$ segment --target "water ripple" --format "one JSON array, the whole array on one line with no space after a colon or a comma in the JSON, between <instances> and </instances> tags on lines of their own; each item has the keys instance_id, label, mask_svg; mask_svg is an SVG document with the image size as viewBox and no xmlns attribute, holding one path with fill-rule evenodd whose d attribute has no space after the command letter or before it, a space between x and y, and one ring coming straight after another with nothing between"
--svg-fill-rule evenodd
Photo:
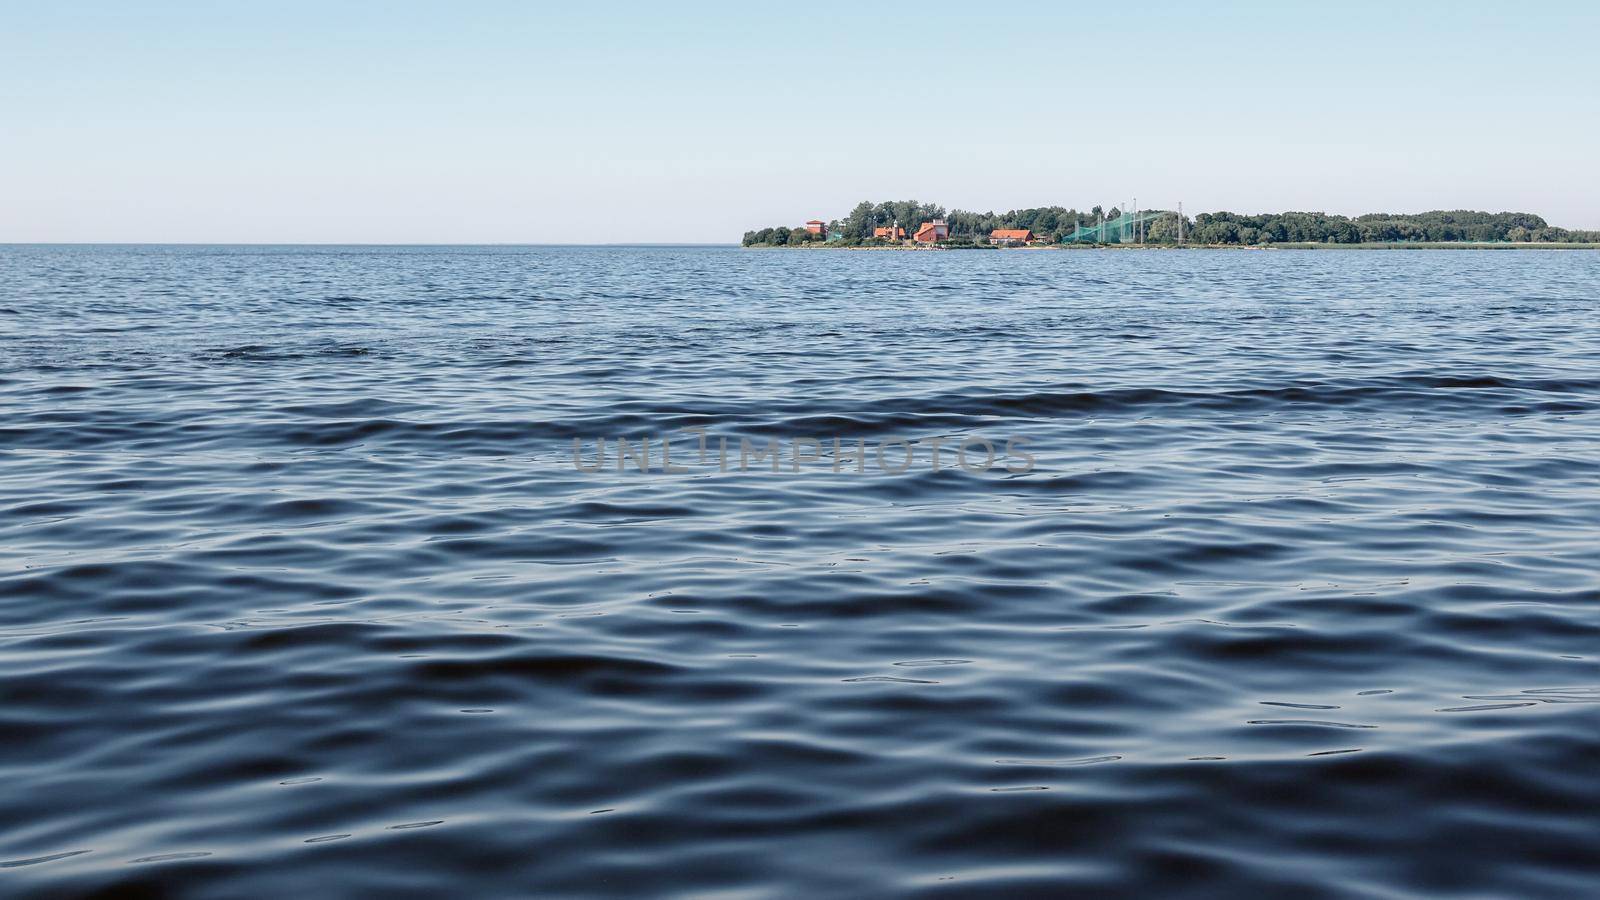
<instances>
[{"instance_id":1,"label":"water ripple","mask_svg":"<svg viewBox=\"0 0 1600 900\"><path fill-rule=\"evenodd\" d=\"M746 253L721 249L0 247L0 893L7 896L576 895L896 896L938 889L985 896L1590 896L1600 892L1592 810L1600 807L1600 618L1600 328L1600 265L1587 253ZM695 430L717 439L830 441L819 462L773 474L701 466ZM679 474L575 470L571 441L671 436ZM922 439L918 464L903 474L832 472L832 440ZM1029 440L1033 471L965 473L950 448L968 437Z\"/></svg>"}]
</instances>

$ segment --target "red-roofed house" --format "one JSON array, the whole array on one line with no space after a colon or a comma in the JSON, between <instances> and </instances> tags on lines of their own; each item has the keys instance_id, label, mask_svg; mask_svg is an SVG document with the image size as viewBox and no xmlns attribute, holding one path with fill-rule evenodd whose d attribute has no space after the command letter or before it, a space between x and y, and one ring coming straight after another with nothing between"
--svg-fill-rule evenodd
<instances>
[{"instance_id":1,"label":"red-roofed house","mask_svg":"<svg viewBox=\"0 0 1600 900\"><path fill-rule=\"evenodd\" d=\"M946 221L941 219L936 219L921 224L913 236L915 242L923 244L933 244L949 238L949 227Z\"/></svg>"},{"instance_id":2,"label":"red-roofed house","mask_svg":"<svg viewBox=\"0 0 1600 900\"><path fill-rule=\"evenodd\" d=\"M990 241L994 244L1000 244L1013 245L1030 243L1035 237L1029 229L996 229L991 232Z\"/></svg>"},{"instance_id":3,"label":"red-roofed house","mask_svg":"<svg viewBox=\"0 0 1600 900\"><path fill-rule=\"evenodd\" d=\"M825 233L826 223L818 220L811 220L805 223L804 227L806 231L812 234L821 235Z\"/></svg>"},{"instance_id":4,"label":"red-roofed house","mask_svg":"<svg viewBox=\"0 0 1600 900\"><path fill-rule=\"evenodd\" d=\"M905 240L906 232L904 228L896 225L897 226L887 226L875 227L873 233L873 238L895 241Z\"/></svg>"}]
</instances>

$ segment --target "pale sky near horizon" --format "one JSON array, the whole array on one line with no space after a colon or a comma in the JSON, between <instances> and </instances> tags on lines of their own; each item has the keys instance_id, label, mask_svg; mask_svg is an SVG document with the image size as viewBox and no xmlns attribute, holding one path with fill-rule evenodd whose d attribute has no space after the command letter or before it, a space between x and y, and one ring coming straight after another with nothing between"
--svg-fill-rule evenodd
<instances>
[{"instance_id":1,"label":"pale sky near horizon","mask_svg":"<svg viewBox=\"0 0 1600 900\"><path fill-rule=\"evenodd\" d=\"M1600 229L1600 62L1600 5L1592 2L1271 2L1019 3L576 3L44 2L0 1L0 242L734 242L745 229L843 216L857 201L912 199L975 210L1124 203L1186 210L1374 212L1459 208L1537 212L1560 227Z\"/></svg>"}]
</instances>

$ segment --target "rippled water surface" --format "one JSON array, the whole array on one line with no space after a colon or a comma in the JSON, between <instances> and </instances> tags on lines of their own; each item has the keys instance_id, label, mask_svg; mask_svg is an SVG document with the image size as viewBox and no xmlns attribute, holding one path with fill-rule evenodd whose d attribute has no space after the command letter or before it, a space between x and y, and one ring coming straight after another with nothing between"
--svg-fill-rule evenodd
<instances>
[{"instance_id":1,"label":"rippled water surface","mask_svg":"<svg viewBox=\"0 0 1600 900\"><path fill-rule=\"evenodd\" d=\"M435 895L1018 896L1595 896L1600 882L1600 254L1576 252L1192 252L824 253L718 249L0 248L0 895L146 894L211 897ZM572 439L656 436L684 428L784 447L784 470L720 471L679 435L682 473L575 470ZM877 470L869 448L890 438L1030 440L1032 472L916 464L900 475ZM867 473L807 460L793 473L788 448L806 438L869 442Z\"/></svg>"}]
</instances>

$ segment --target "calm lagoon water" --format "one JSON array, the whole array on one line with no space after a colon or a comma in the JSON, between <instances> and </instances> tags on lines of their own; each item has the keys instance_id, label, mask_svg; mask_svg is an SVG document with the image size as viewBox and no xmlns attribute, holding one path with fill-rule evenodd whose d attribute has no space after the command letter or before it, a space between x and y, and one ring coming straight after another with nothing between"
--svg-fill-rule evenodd
<instances>
[{"instance_id":1,"label":"calm lagoon water","mask_svg":"<svg viewBox=\"0 0 1600 900\"><path fill-rule=\"evenodd\" d=\"M0 247L0 895L235 896L515 895L1577 897L1600 891L1600 254L1575 252L801 253L723 249ZM797 440L1024 439L1037 462L1025 473L917 463L903 473L831 471L831 446L797 472L719 471L680 434L681 474L576 470L572 439L656 436L684 428L791 448Z\"/></svg>"}]
</instances>

